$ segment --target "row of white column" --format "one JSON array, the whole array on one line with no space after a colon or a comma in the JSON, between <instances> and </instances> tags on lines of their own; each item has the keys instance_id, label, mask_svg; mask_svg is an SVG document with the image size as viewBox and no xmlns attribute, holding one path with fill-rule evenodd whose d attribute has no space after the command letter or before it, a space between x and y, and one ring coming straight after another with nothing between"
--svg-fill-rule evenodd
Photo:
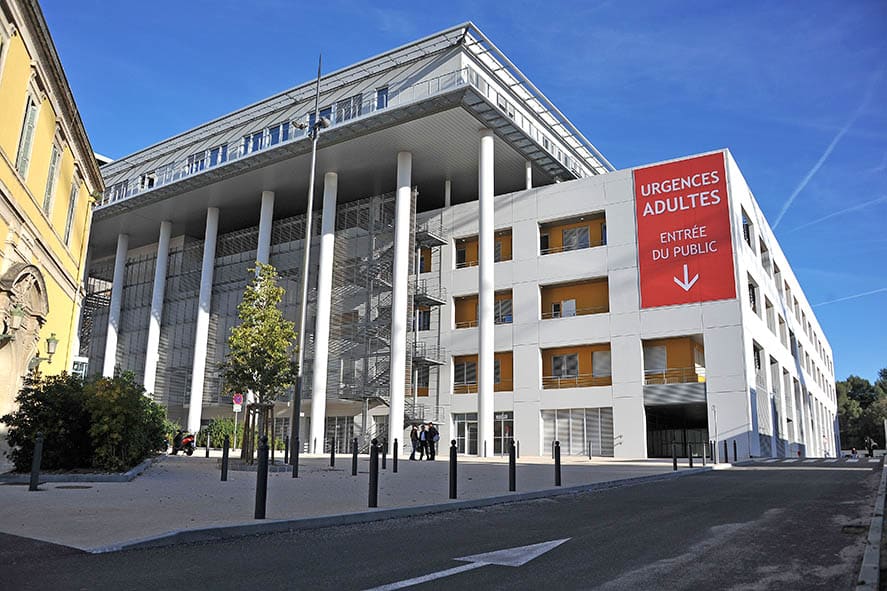
<instances>
[{"instance_id":1,"label":"row of white column","mask_svg":"<svg viewBox=\"0 0 887 591\"><path fill-rule=\"evenodd\" d=\"M490 129L481 129L480 137L478 191L479 195L479 262L478 425L479 453L484 456L493 454L494 325L494 136ZM402 440L404 431L404 404L406 372L406 354L410 224L412 188L412 153L398 152L397 157L397 184L395 202L395 229L391 334L389 452L394 453L394 439ZM337 191L337 173L329 172L324 175L323 209L321 227L312 391L310 441L321 443L325 435L327 374ZM208 342L214 265L218 232L219 210L209 206L207 212L187 426L192 433L200 428ZM159 359L159 344L172 225L169 220L160 224L145 364L144 388L149 392L154 392ZM115 370L128 242L127 234L119 234L117 243L103 371L103 375L112 376ZM261 263L269 263L274 202L274 192L262 192L256 259ZM526 188L532 188L532 168L526 163ZM450 181L446 180L445 205L450 206Z\"/></svg>"}]
</instances>

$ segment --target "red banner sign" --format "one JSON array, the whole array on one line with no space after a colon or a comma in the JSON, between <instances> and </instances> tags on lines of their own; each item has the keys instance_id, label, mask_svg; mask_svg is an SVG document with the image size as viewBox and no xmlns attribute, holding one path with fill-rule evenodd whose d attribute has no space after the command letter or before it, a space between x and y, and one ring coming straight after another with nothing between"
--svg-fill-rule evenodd
<instances>
[{"instance_id":1,"label":"red banner sign","mask_svg":"<svg viewBox=\"0 0 887 591\"><path fill-rule=\"evenodd\" d=\"M730 220L724 157L722 152L634 170L634 177L638 238L641 308L648 308L734 298L736 294Z\"/></svg>"}]
</instances>

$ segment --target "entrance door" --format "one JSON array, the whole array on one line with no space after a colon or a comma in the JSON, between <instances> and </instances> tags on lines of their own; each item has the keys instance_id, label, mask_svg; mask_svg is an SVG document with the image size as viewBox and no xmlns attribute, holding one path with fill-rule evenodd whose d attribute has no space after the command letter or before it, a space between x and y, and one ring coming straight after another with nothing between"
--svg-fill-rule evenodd
<instances>
[{"instance_id":1,"label":"entrance door","mask_svg":"<svg viewBox=\"0 0 887 591\"><path fill-rule=\"evenodd\" d=\"M510 442L513 437L513 412L501 412L494 415L494 454L501 455L508 453Z\"/></svg>"},{"instance_id":2,"label":"entrance door","mask_svg":"<svg viewBox=\"0 0 887 591\"><path fill-rule=\"evenodd\" d=\"M453 414L453 418L455 426L457 447L458 453L474 455L477 455L478 434L477 417L477 413Z\"/></svg>"}]
</instances>

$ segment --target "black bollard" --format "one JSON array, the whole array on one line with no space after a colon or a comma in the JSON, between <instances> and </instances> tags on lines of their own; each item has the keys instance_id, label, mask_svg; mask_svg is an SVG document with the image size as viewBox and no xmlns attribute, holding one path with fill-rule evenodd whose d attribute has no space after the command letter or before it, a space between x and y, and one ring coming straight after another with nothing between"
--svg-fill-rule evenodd
<instances>
[{"instance_id":1,"label":"black bollard","mask_svg":"<svg viewBox=\"0 0 887 591\"><path fill-rule=\"evenodd\" d=\"M694 467L693 456L693 445L692 443L688 443L689 468L693 468Z\"/></svg>"},{"instance_id":2,"label":"black bollard","mask_svg":"<svg viewBox=\"0 0 887 591\"><path fill-rule=\"evenodd\" d=\"M377 444L379 442L374 438L371 442L370 450L369 471L369 480L368 507L373 508L378 507L378 488L379 466L379 460L378 458L379 452Z\"/></svg>"},{"instance_id":3,"label":"black bollard","mask_svg":"<svg viewBox=\"0 0 887 591\"><path fill-rule=\"evenodd\" d=\"M267 487L268 475L268 458L269 454L268 437L263 435L260 440L258 451L257 480L255 506L255 519L265 519L266 513Z\"/></svg>"},{"instance_id":4,"label":"black bollard","mask_svg":"<svg viewBox=\"0 0 887 591\"><path fill-rule=\"evenodd\" d=\"M512 492L516 491L516 449L514 440L511 440L509 447L509 491Z\"/></svg>"},{"instance_id":5,"label":"black bollard","mask_svg":"<svg viewBox=\"0 0 887 591\"><path fill-rule=\"evenodd\" d=\"M387 469L387 442L381 446L382 460L382 464L381 466L383 470Z\"/></svg>"},{"instance_id":6,"label":"black bollard","mask_svg":"<svg viewBox=\"0 0 887 591\"><path fill-rule=\"evenodd\" d=\"M313 448L312 453L316 454L317 452L317 438L314 438L313 443Z\"/></svg>"},{"instance_id":7,"label":"black bollard","mask_svg":"<svg viewBox=\"0 0 887 591\"><path fill-rule=\"evenodd\" d=\"M31 473L30 476L29 491L38 491L40 469L42 460L42 456L44 437L42 432L38 432L36 436L32 459Z\"/></svg>"},{"instance_id":8,"label":"black bollard","mask_svg":"<svg viewBox=\"0 0 887 591\"><path fill-rule=\"evenodd\" d=\"M676 447L676 443L672 442L672 447L673 470L673 471L677 471L678 469L677 454Z\"/></svg>"},{"instance_id":9,"label":"black bollard","mask_svg":"<svg viewBox=\"0 0 887 591\"><path fill-rule=\"evenodd\" d=\"M210 457L210 437L208 432L207 434L207 439L206 444L205 457L208 458Z\"/></svg>"},{"instance_id":10,"label":"black bollard","mask_svg":"<svg viewBox=\"0 0 887 591\"><path fill-rule=\"evenodd\" d=\"M331 438L330 441L330 467L335 467L335 438Z\"/></svg>"},{"instance_id":11,"label":"black bollard","mask_svg":"<svg viewBox=\"0 0 887 591\"><path fill-rule=\"evenodd\" d=\"M738 462L737 443L735 439L734 439L732 443L733 443L733 448L734 462Z\"/></svg>"},{"instance_id":12,"label":"black bollard","mask_svg":"<svg viewBox=\"0 0 887 591\"><path fill-rule=\"evenodd\" d=\"M456 440L452 440L451 443L449 461L449 499L457 499L457 453Z\"/></svg>"},{"instance_id":13,"label":"black bollard","mask_svg":"<svg viewBox=\"0 0 887 591\"><path fill-rule=\"evenodd\" d=\"M284 464L287 465L289 464L289 437L287 434L284 438Z\"/></svg>"},{"instance_id":14,"label":"black bollard","mask_svg":"<svg viewBox=\"0 0 887 591\"><path fill-rule=\"evenodd\" d=\"M729 457L728 444L727 440L724 440L724 461L729 464Z\"/></svg>"},{"instance_id":15,"label":"black bollard","mask_svg":"<svg viewBox=\"0 0 887 591\"><path fill-rule=\"evenodd\" d=\"M297 478L299 474L299 465L300 443L300 439L296 437L295 444L292 448L290 460L292 461L292 477Z\"/></svg>"},{"instance_id":16,"label":"black bollard","mask_svg":"<svg viewBox=\"0 0 887 591\"><path fill-rule=\"evenodd\" d=\"M223 482L227 481L228 477L229 448L230 443L229 436L225 435L223 441L222 459L221 468L221 481Z\"/></svg>"},{"instance_id":17,"label":"black bollard","mask_svg":"<svg viewBox=\"0 0 887 591\"><path fill-rule=\"evenodd\" d=\"M561 485L561 452L560 445L559 441L555 441L554 446L554 451L555 459L554 457L555 475L555 486L560 487Z\"/></svg>"},{"instance_id":18,"label":"black bollard","mask_svg":"<svg viewBox=\"0 0 887 591\"><path fill-rule=\"evenodd\" d=\"M395 438L392 456L393 468L393 473L398 473L398 467L399 443L397 438Z\"/></svg>"},{"instance_id":19,"label":"black bollard","mask_svg":"<svg viewBox=\"0 0 887 591\"><path fill-rule=\"evenodd\" d=\"M356 476L358 472L358 439L353 437L352 444L352 476Z\"/></svg>"}]
</instances>

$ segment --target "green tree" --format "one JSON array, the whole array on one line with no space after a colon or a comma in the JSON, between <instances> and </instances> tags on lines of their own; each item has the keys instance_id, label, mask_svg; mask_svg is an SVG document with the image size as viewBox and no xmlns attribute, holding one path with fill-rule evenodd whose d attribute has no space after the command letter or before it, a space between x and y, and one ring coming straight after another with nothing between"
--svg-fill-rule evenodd
<instances>
[{"instance_id":1,"label":"green tree","mask_svg":"<svg viewBox=\"0 0 887 591\"><path fill-rule=\"evenodd\" d=\"M228 340L229 352L221 369L226 391L244 393L251 391L259 403L271 403L280 398L286 390L294 385L297 374L297 364L294 359L293 351L296 334L294 323L285 319L279 306L285 290L277 284L278 276L273 266L257 263L258 271L253 281L247 287L238 309L240 324L232 329Z\"/></svg>"}]
</instances>

